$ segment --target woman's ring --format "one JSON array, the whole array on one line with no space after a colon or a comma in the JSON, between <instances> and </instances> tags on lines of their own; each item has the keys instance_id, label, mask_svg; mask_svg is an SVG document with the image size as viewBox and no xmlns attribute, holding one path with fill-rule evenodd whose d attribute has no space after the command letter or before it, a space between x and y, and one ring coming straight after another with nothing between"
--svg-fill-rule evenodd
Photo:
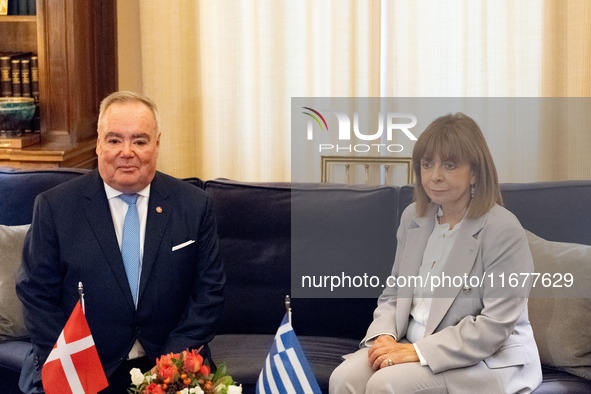
<instances>
[{"instance_id":1,"label":"woman's ring","mask_svg":"<svg viewBox=\"0 0 591 394\"><path fill-rule=\"evenodd\" d=\"M387 363L388 361L388 366L392 366L393 364L392 360L389 358L388 357Z\"/></svg>"}]
</instances>

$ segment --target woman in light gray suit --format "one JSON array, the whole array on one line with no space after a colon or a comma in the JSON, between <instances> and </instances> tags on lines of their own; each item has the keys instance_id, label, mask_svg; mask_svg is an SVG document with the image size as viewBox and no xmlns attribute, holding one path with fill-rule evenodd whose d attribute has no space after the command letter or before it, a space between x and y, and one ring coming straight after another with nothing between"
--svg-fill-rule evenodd
<instances>
[{"instance_id":1,"label":"woman in light gray suit","mask_svg":"<svg viewBox=\"0 0 591 394\"><path fill-rule=\"evenodd\" d=\"M542 377L538 352L528 318L527 305L530 283L524 279L533 269L533 262L524 231L517 219L503 207L495 166L485 140L477 124L469 116L459 113L438 118L421 134L413 149L413 164L416 175L415 200L403 213L397 236L397 250L389 285L380 296L373 320L357 352L346 356L344 361L333 373L330 380L330 393L529 393L538 386Z\"/></svg>"}]
</instances>

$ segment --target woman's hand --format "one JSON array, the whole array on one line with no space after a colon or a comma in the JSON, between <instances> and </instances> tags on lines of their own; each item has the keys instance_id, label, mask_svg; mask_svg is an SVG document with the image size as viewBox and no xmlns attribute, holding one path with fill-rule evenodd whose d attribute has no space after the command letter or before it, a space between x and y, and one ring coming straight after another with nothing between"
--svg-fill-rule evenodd
<instances>
[{"instance_id":1,"label":"woman's hand","mask_svg":"<svg viewBox=\"0 0 591 394\"><path fill-rule=\"evenodd\" d=\"M396 364L410 362L418 362L419 358L414 348L413 344L399 343L390 335L382 335L375 340L369 350L368 357L370 365L375 370L376 370Z\"/></svg>"}]
</instances>

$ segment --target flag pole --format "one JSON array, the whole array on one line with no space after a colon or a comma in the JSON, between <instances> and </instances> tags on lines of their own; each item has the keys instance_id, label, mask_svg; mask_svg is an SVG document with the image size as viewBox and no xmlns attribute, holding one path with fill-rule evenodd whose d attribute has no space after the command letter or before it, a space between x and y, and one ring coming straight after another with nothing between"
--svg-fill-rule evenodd
<instances>
[{"instance_id":1,"label":"flag pole","mask_svg":"<svg viewBox=\"0 0 591 394\"><path fill-rule=\"evenodd\" d=\"M81 306L83 312L85 315L85 306L84 297L83 286L82 282L79 282L78 286L78 290Z\"/></svg>"},{"instance_id":2,"label":"flag pole","mask_svg":"<svg viewBox=\"0 0 591 394\"><path fill-rule=\"evenodd\" d=\"M288 315L288 320L291 326L292 321L291 300L289 295L286 295L285 298L285 303L286 311Z\"/></svg>"}]
</instances>

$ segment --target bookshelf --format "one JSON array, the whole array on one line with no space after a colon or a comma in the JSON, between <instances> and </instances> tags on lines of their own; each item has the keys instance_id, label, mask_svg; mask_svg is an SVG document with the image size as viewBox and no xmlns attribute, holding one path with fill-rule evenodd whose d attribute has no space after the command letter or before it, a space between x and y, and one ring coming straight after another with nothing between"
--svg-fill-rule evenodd
<instances>
[{"instance_id":1,"label":"bookshelf","mask_svg":"<svg viewBox=\"0 0 591 394\"><path fill-rule=\"evenodd\" d=\"M96 168L96 123L101 99L117 89L116 0L36 0L37 15L33 16L0 16L0 52L15 52L19 51L36 53L39 59L40 142L24 147L0 139L0 165L21 168L46 168L67 167Z\"/></svg>"}]
</instances>

